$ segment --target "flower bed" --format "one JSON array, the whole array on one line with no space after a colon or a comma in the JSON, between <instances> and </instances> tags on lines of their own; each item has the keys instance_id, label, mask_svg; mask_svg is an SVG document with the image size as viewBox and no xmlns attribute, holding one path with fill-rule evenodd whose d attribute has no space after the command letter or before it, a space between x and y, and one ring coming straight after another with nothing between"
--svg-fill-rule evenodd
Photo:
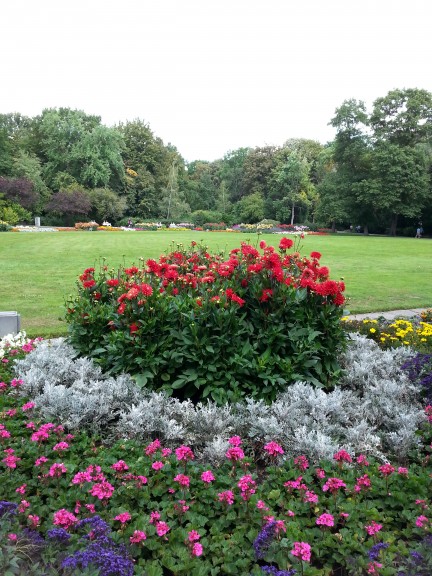
<instances>
[{"instance_id":1,"label":"flower bed","mask_svg":"<svg viewBox=\"0 0 432 576\"><path fill-rule=\"evenodd\" d=\"M20 337L0 345L3 352L0 394L2 458L0 464L4 472L0 486L0 573L51 574L75 574L86 568L103 576L138 574L150 576L293 574L339 576L370 574L395 575L430 574L432 566L430 553L431 535L430 495L432 408L427 406L419 429L417 449L402 461L377 459L361 452L355 444L338 449L329 459L320 461L302 453L290 458L284 444L275 439L251 437L245 428L242 434L222 433L222 459L214 463L195 445L164 443L153 437L144 442L120 436L110 441L104 434L93 435L78 429L72 434L64 422L44 417L28 396L34 379L30 368L23 379L10 370L18 359L23 367L35 355L35 368L45 363L49 380L48 342L37 345ZM383 356L377 372L390 368L390 351L380 351L374 343L362 340L365 346ZM56 388L69 388L70 364L65 366L61 377L60 360L50 371L64 381ZM91 387L82 359L77 361L77 380L81 379L81 390ZM353 356L347 355L354 367L361 358L354 340ZM364 386L368 381L366 353L363 370L356 365L358 379L363 371ZM392 360L400 359L410 351L400 347ZM51 360L59 357L53 342ZM374 405L365 401L366 411ZM318 419L322 409L311 415ZM106 402L99 396L100 408ZM49 385L52 396L56 387ZM167 432L176 426L172 421ZM353 379L351 388L359 386Z\"/></svg>"},{"instance_id":2,"label":"flower bed","mask_svg":"<svg viewBox=\"0 0 432 576\"><path fill-rule=\"evenodd\" d=\"M67 302L67 318L70 341L81 354L93 357L105 369L114 374L128 372L138 376L140 383L154 390L164 390L181 398L189 398L196 401L209 397L220 404L247 397L271 400L290 383L299 380L310 382L316 386L331 389L340 371L336 355L346 342L339 320L342 313L344 283L329 279L329 269L320 263L321 254L313 251L308 259L297 252L289 253L294 241L282 237L278 251L261 241L260 250L245 242L227 256L209 253L205 247L194 243L187 250L181 245L174 251L156 261L151 259L141 265L112 271L106 265L97 273L94 268L87 268L80 277L78 296Z\"/></svg>"}]
</instances>

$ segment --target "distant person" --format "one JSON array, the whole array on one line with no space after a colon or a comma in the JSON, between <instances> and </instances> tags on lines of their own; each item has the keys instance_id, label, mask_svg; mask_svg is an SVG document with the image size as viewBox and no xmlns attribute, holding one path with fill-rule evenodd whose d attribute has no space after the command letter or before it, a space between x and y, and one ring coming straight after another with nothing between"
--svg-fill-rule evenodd
<instances>
[{"instance_id":1,"label":"distant person","mask_svg":"<svg viewBox=\"0 0 432 576\"><path fill-rule=\"evenodd\" d=\"M131 228L132 226L132 221L130 218L128 221L128 227Z\"/></svg>"},{"instance_id":2,"label":"distant person","mask_svg":"<svg viewBox=\"0 0 432 576\"><path fill-rule=\"evenodd\" d=\"M420 224L418 228L417 227L415 238L421 238L424 231L422 226L420 222Z\"/></svg>"}]
</instances>

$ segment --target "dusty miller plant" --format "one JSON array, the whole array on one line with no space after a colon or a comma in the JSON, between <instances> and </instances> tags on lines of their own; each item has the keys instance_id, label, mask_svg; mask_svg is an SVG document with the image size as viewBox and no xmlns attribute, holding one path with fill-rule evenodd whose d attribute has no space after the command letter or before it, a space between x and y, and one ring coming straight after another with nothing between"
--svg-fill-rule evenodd
<instances>
[{"instance_id":1,"label":"dusty miller plant","mask_svg":"<svg viewBox=\"0 0 432 576\"><path fill-rule=\"evenodd\" d=\"M64 342L42 343L24 359L16 362L16 374L24 381L20 393L33 399L42 417L61 422L71 430L86 429L99 433L107 440L126 438L148 441L157 437L169 444L187 443L192 445L202 457L215 463L224 458L229 437L238 433L250 447L272 440L282 443L287 457L303 453L316 460L329 457L341 447L353 453L365 452L384 460L390 455L404 456L419 442L415 432L424 418L419 391L399 368L412 352L403 348L383 351L372 341L354 334L341 360L345 370L338 386L330 393L302 382L294 383L272 403L249 399L244 402L219 407L212 402L194 404L141 388L127 375L112 377L105 375L90 359L76 359L74 349Z\"/></svg>"}]
</instances>

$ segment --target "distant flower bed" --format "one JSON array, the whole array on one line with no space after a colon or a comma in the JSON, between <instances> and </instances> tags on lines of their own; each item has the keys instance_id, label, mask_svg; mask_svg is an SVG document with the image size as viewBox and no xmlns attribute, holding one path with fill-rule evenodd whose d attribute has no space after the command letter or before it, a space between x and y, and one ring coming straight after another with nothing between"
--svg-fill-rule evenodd
<instances>
[{"instance_id":1,"label":"distant flower bed","mask_svg":"<svg viewBox=\"0 0 432 576\"><path fill-rule=\"evenodd\" d=\"M75 229L80 230L94 231L98 229L98 223L97 223L93 221L89 222L79 222L75 223Z\"/></svg>"},{"instance_id":2,"label":"distant flower bed","mask_svg":"<svg viewBox=\"0 0 432 576\"><path fill-rule=\"evenodd\" d=\"M54 227L46 227L26 226L14 226L11 231L20 232L58 232L58 229Z\"/></svg>"},{"instance_id":3,"label":"distant flower bed","mask_svg":"<svg viewBox=\"0 0 432 576\"><path fill-rule=\"evenodd\" d=\"M111 232L122 231L122 228L120 227L115 227L110 225L108 226L101 225L103 226L98 226L97 229L99 231L106 231Z\"/></svg>"}]
</instances>

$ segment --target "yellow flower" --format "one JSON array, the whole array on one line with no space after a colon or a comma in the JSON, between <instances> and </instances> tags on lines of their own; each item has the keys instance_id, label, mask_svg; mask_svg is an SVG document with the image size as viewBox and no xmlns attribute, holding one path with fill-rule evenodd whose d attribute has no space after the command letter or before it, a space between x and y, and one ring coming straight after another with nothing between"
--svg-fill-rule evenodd
<instances>
[{"instance_id":1,"label":"yellow flower","mask_svg":"<svg viewBox=\"0 0 432 576\"><path fill-rule=\"evenodd\" d=\"M369 332L371 333L375 333L376 331L376 329L374 328L370 328Z\"/></svg>"}]
</instances>

